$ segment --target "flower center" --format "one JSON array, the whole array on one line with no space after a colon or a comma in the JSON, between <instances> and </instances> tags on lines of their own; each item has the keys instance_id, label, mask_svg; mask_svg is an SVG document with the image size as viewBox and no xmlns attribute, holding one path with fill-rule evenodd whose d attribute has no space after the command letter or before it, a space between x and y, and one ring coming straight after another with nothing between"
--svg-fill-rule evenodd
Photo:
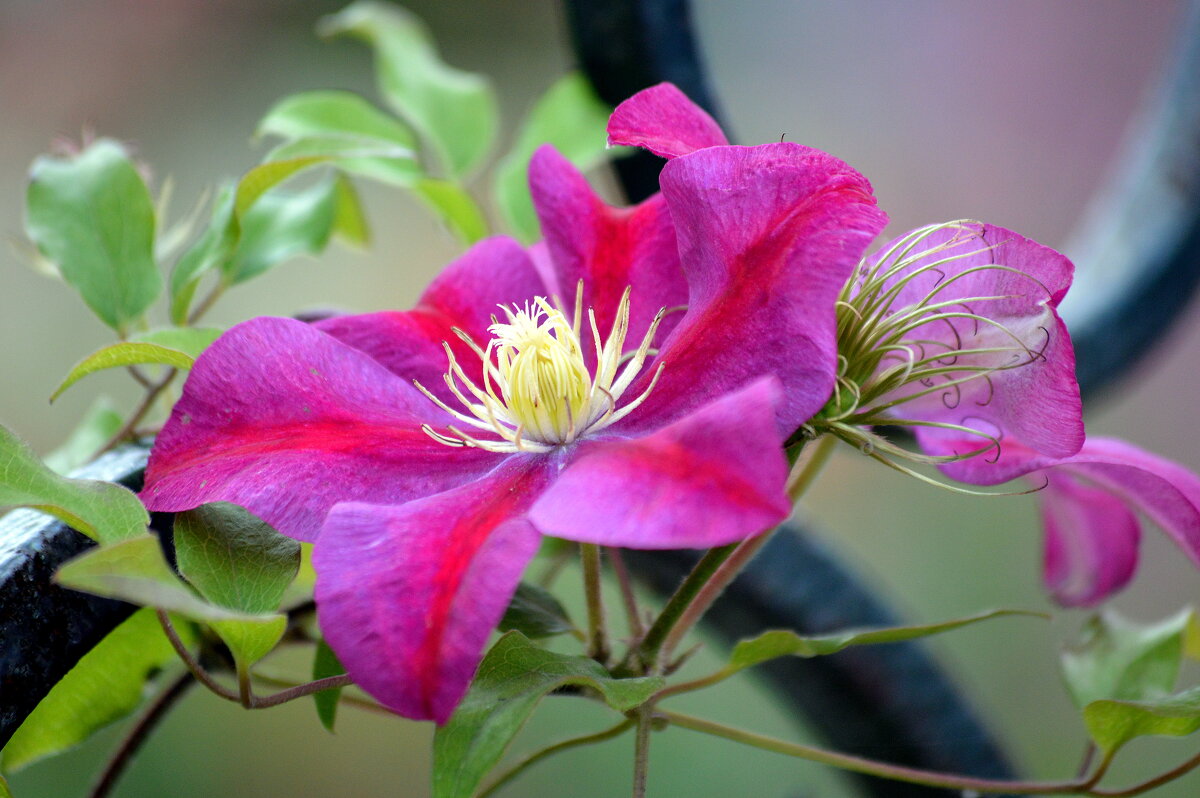
<instances>
[{"instance_id":1,"label":"flower center","mask_svg":"<svg viewBox=\"0 0 1200 798\"><path fill-rule=\"evenodd\" d=\"M493 319L488 331L493 336L484 349L457 327L453 331L481 359L482 386L466 375L448 344L444 344L450 366L444 379L463 409L452 408L417 382L417 387L438 406L466 425L494 434L500 439L482 438L451 425L446 432L435 431L427 424L424 432L445 445L476 447L498 452L547 451L558 445L569 444L587 432L594 432L625 417L645 400L655 385L662 368L660 363L645 391L619 409L618 402L654 351L650 347L665 309L656 314L637 349L626 355L624 347L629 328L630 288L623 293L610 334L602 341L593 310L589 309L587 315L596 353L595 374L588 372L580 334L582 323L582 281L577 290L573 322L569 320L560 305L538 296L523 306L500 306L506 320Z\"/></svg>"}]
</instances>

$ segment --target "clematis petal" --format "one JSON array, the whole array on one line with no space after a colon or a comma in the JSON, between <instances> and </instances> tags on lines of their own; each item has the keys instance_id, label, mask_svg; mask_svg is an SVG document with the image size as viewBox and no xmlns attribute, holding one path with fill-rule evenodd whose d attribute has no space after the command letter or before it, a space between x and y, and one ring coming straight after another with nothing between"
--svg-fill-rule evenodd
<instances>
[{"instance_id":1,"label":"clematis petal","mask_svg":"<svg viewBox=\"0 0 1200 798\"><path fill-rule=\"evenodd\" d=\"M459 363L473 380L481 376L481 361L451 330L456 327L467 333L483 348L490 337L487 329L500 304L523 303L548 292L525 250L512 239L497 237L481 241L440 273L411 311L392 311L335 317L316 323L316 328L366 353L403 378L418 381L445 401L454 401L442 378L447 370L447 359L442 343L449 342Z\"/></svg>"},{"instance_id":2,"label":"clematis petal","mask_svg":"<svg viewBox=\"0 0 1200 798\"><path fill-rule=\"evenodd\" d=\"M1182 465L1150 453L1121 440L1102 438L1090 438L1078 454L1063 461L1060 467L1119 496L1131 507L1144 513L1166 532L1196 565L1200 567L1200 477Z\"/></svg>"},{"instance_id":3,"label":"clematis petal","mask_svg":"<svg viewBox=\"0 0 1200 798\"><path fill-rule=\"evenodd\" d=\"M554 292L568 308L573 306L577 283L584 281L584 307L594 310L601 336L607 335L613 324L621 297L627 288L631 288L631 305L627 346L635 349L641 342L655 314L662 308L676 308L687 303L687 288L680 262L671 217L660 194L633 208L613 208L597 197L581 173L549 144L535 152L529 170L531 190L544 233L548 255L554 269ZM663 318L656 337L662 341L681 316L676 311ZM586 350L594 356L593 336L586 334L582 338Z\"/></svg>"},{"instance_id":4,"label":"clematis petal","mask_svg":"<svg viewBox=\"0 0 1200 798\"><path fill-rule=\"evenodd\" d=\"M647 386L657 362L665 365L661 380L642 407L628 417L628 428L654 428L768 373L780 377L785 395L779 409L780 423L790 431L809 419L829 398L836 373L835 299L866 247L887 221L876 206L867 180L839 160L801 145L782 143L749 147L713 147L670 161L663 170L660 183L676 227L689 290L688 309L652 363L627 394L635 397Z\"/></svg>"},{"instance_id":5,"label":"clematis petal","mask_svg":"<svg viewBox=\"0 0 1200 798\"><path fill-rule=\"evenodd\" d=\"M288 536L313 541L330 506L341 501L403 502L470 481L494 467L501 456L478 450L453 449L433 441L419 427L425 419L444 425L441 413L411 385L366 355L297 320L260 317L228 330L197 360L171 416L158 437L148 465L142 498L152 511L179 511L207 502L228 501L242 505Z\"/></svg>"},{"instance_id":6,"label":"clematis petal","mask_svg":"<svg viewBox=\"0 0 1200 798\"><path fill-rule=\"evenodd\" d=\"M637 93L617 106L608 123L608 144L613 145L625 145L642 147L662 157L671 158L687 154L699 149L729 144L720 128L710 115L694 103L677 87L669 83L660 83Z\"/></svg>"},{"instance_id":7,"label":"clematis petal","mask_svg":"<svg viewBox=\"0 0 1200 798\"><path fill-rule=\"evenodd\" d=\"M314 551L318 613L323 633L355 682L380 702L407 717L445 722L467 689L488 637L503 613L527 563L535 555L541 536L521 515L548 478L541 459L519 457L476 482L400 506L384 506L354 503L339 504L330 512Z\"/></svg>"},{"instance_id":8,"label":"clematis petal","mask_svg":"<svg viewBox=\"0 0 1200 798\"><path fill-rule=\"evenodd\" d=\"M1044 580L1051 595L1059 604L1067 606L1091 606L1128 584L1137 567L1140 526L1135 516L1122 501L1105 490L1085 485L1065 473L1053 473L1041 494L1043 519L1045 527L1044 560Z\"/></svg>"},{"instance_id":9,"label":"clematis petal","mask_svg":"<svg viewBox=\"0 0 1200 798\"><path fill-rule=\"evenodd\" d=\"M916 257L889 282L898 289L891 306L894 314L922 303L947 303L935 312L952 315L922 324L906 335L916 355L934 360L925 367L964 367L908 386L904 392L911 393L944 384L944 388L907 401L894 410L899 417L979 429L1000 440L1001 452L1013 441L1050 456L1061 457L1077 453L1084 440L1081 401L1075 375L1075 361L1070 337L1056 309L1071 283L1073 264L1058 252L1002 228L975 223L963 229L942 229L921 241L917 250L931 252L927 257ZM957 432L925 427L918 432L923 449L937 455L958 453L946 445L960 437ZM987 377L964 380L972 370L989 370ZM989 441L976 437L966 451L978 449ZM962 352L938 359L941 353Z\"/></svg>"},{"instance_id":10,"label":"clematis petal","mask_svg":"<svg viewBox=\"0 0 1200 798\"><path fill-rule=\"evenodd\" d=\"M545 533L572 540L641 549L706 548L748 538L776 525L789 515L792 506L784 491L788 471L774 414L782 395L775 378L763 378L694 412L676 422L642 438L584 442L577 457L532 508L530 518Z\"/></svg>"}]
</instances>

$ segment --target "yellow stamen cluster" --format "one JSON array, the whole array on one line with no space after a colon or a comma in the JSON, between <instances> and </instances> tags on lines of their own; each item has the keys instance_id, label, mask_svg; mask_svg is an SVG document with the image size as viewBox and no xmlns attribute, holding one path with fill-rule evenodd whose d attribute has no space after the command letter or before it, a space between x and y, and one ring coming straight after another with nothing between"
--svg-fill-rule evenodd
<instances>
[{"instance_id":1,"label":"yellow stamen cluster","mask_svg":"<svg viewBox=\"0 0 1200 798\"><path fill-rule=\"evenodd\" d=\"M569 322L560 304L553 305L545 298L537 297L523 306L500 306L506 321L494 317L488 330L493 336L484 349L459 328L452 331L482 360L482 385L477 385L463 370L448 344L444 344L450 366L444 378L448 387L464 409L450 407L417 382L417 387L437 405L464 424L498 437L478 437L453 425L442 433L425 424L424 432L445 445L476 447L498 452L544 452L621 420L640 405L654 387L663 367L660 363L645 391L620 408L618 402L655 351L650 348L665 309L658 312L637 349L627 355L623 349L629 328L630 288L624 290L610 334L602 341L592 309L587 314L596 353L595 375L588 373L581 339L583 282L577 289L573 320Z\"/></svg>"}]
</instances>

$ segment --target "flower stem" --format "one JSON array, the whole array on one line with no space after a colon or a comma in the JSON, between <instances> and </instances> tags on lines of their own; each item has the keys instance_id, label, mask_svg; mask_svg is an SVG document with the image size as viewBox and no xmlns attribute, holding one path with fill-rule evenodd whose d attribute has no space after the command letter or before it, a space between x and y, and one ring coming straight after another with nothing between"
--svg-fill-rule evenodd
<instances>
[{"instance_id":1,"label":"flower stem","mask_svg":"<svg viewBox=\"0 0 1200 798\"><path fill-rule=\"evenodd\" d=\"M1200 752L1180 765L1155 777L1127 788L1110 790L1106 789L1091 790L1091 794L1099 796L1107 796L1113 798L1123 798L1141 794L1174 780L1190 772L1200 766Z\"/></svg>"},{"instance_id":2,"label":"flower stem","mask_svg":"<svg viewBox=\"0 0 1200 798\"><path fill-rule=\"evenodd\" d=\"M636 711L636 730L635 755L632 798L645 798L648 770L650 734L652 730L652 709L648 705L644 705Z\"/></svg>"},{"instance_id":3,"label":"flower stem","mask_svg":"<svg viewBox=\"0 0 1200 798\"><path fill-rule=\"evenodd\" d=\"M1027 781L1009 781L970 777L899 766L801 744L792 743L674 712L655 710L658 716L681 727L746 744L763 749L860 773L899 781L949 789L987 793L1042 794L1072 794L1091 793L1093 787L1105 773L1108 763L1107 759L1086 779L1047 782ZM1121 796L1131 793L1101 793Z\"/></svg>"},{"instance_id":4,"label":"flower stem","mask_svg":"<svg viewBox=\"0 0 1200 798\"><path fill-rule=\"evenodd\" d=\"M609 548L607 552L619 585L620 592L626 615L630 635L635 638L641 637L645 632L630 574L620 550L616 548Z\"/></svg>"},{"instance_id":5,"label":"flower stem","mask_svg":"<svg viewBox=\"0 0 1200 798\"><path fill-rule=\"evenodd\" d=\"M614 675L630 675L647 671L653 671L657 668L663 644L671 629L711 576L736 548L738 544L730 544L725 546L712 549L704 554L668 601L666 605L639 643L631 650L619 667L614 671Z\"/></svg>"},{"instance_id":6,"label":"flower stem","mask_svg":"<svg viewBox=\"0 0 1200 798\"><path fill-rule=\"evenodd\" d=\"M601 742L617 737L635 725L636 720L626 719L616 725L598 733L567 739L539 750L527 756L502 774L476 795L476 798L486 798L533 765L554 754L580 746Z\"/></svg>"},{"instance_id":7,"label":"flower stem","mask_svg":"<svg viewBox=\"0 0 1200 798\"><path fill-rule=\"evenodd\" d=\"M195 681L191 672L184 672L157 696L131 728L110 760L89 793L90 798L104 798L110 794L127 767L147 738L151 730L155 727Z\"/></svg>"},{"instance_id":8,"label":"flower stem","mask_svg":"<svg viewBox=\"0 0 1200 798\"><path fill-rule=\"evenodd\" d=\"M828 460L838 440L832 435L827 434L820 437L817 441L815 447L810 448L806 447L807 451L803 454L790 475L786 490L790 499L795 503L800 499L819 474ZM809 455L804 460L804 454Z\"/></svg>"},{"instance_id":9,"label":"flower stem","mask_svg":"<svg viewBox=\"0 0 1200 798\"><path fill-rule=\"evenodd\" d=\"M601 569L600 548L595 544L581 543L580 547L588 621L588 656L602 663L607 661L609 654L605 623L600 570Z\"/></svg>"}]
</instances>

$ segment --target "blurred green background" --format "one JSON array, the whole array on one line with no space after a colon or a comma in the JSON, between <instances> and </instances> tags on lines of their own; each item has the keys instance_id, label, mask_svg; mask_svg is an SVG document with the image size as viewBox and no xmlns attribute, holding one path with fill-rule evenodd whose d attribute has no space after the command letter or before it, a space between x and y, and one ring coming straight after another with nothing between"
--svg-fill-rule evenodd
<instances>
[{"instance_id":1,"label":"blurred green background","mask_svg":"<svg viewBox=\"0 0 1200 798\"><path fill-rule=\"evenodd\" d=\"M747 144L784 138L829 150L870 177L897 233L919 224L961 217L985 218L1061 249L1115 155L1129 118L1160 65L1182 11L1180 2L977 0L757 2L698 0L695 23L735 140ZM276 0L0 0L0 235L20 239L24 170L58 136L78 138L83 129L128 140L160 179L172 176L178 213L206 187L249 168L264 151L249 139L258 117L282 94L333 86L372 94L367 51L349 42L320 43L312 32L315 20L341 3ZM1034 497L970 499L925 487L845 451L821 478L804 510L874 585L913 619L932 620L995 606L1046 607L1038 582L1040 542ZM322 732L307 702L250 714L196 690L171 717L130 770L118 796L427 796L430 727L343 710L336 736ZM933 645L1030 777L1069 776L1083 745L1082 730L1056 677L1055 654L1083 616L1067 614L1054 624L1009 619L935 640ZM133 396L122 375L96 375L51 406L44 401L71 364L108 338L72 293L0 253L0 419L45 452L58 443L98 392L127 403ZM227 296L211 317L217 324L322 305L365 310L409 306L427 281L458 251L453 241L414 201L370 185L363 189L376 236L369 254L335 250L319 261L296 261ZM493 76L508 131L539 93L573 64L562 11L555 2L423 0L407 4L430 24L448 62ZM1200 316L1194 313L1113 392L1089 408L1089 431L1120 436L1199 468L1200 434L1194 414L1200 351ZM653 795L833 796L850 794L836 774L674 729L653 739L650 789ZM551 760L502 793L507 796L610 796L628 792L631 738ZM1138 581L1115 604L1135 618L1158 618L1195 599L1197 573L1159 533L1148 532ZM79 751L31 767L10 780L18 798L78 795L120 735L113 729ZM787 737L800 734L772 708L770 697L746 685L723 690L689 710ZM600 711L551 698L515 747L607 724ZM1188 754L1196 743L1158 740L1131 745L1118 772L1132 777ZM1180 798L1197 794L1195 775L1159 793Z\"/></svg>"}]
</instances>

